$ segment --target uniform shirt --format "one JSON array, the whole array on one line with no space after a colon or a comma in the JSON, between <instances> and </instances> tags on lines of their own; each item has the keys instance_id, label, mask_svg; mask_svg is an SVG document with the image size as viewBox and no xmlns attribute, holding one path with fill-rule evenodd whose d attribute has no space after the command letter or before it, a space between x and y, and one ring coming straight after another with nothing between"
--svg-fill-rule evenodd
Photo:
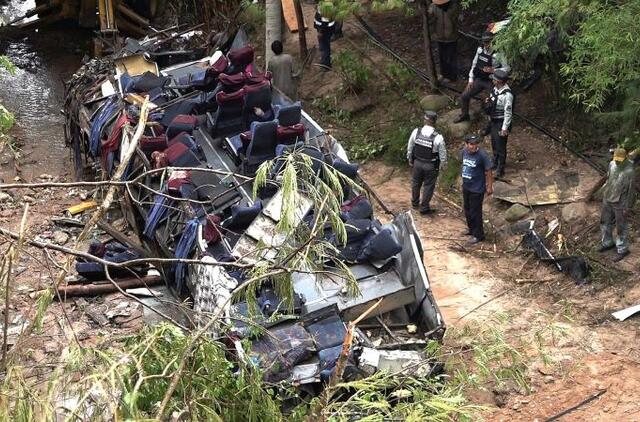
<instances>
[{"instance_id":1,"label":"uniform shirt","mask_svg":"<svg viewBox=\"0 0 640 422\"><path fill-rule=\"evenodd\" d=\"M510 89L507 83L501 88L494 87L492 91L492 95L497 97L496 106L496 110L499 111L503 110L504 112L503 122L502 126L502 130L507 130L510 126L512 122L513 104L514 97L511 92L503 93L505 90Z\"/></svg>"},{"instance_id":2,"label":"uniform shirt","mask_svg":"<svg viewBox=\"0 0 640 422\"><path fill-rule=\"evenodd\" d=\"M335 24L335 20L325 17L317 9L314 18L314 26L318 31L322 31L333 30Z\"/></svg>"},{"instance_id":3,"label":"uniform shirt","mask_svg":"<svg viewBox=\"0 0 640 422\"><path fill-rule=\"evenodd\" d=\"M486 190L486 172L492 168L492 163L487 153L482 149L480 149L474 154L469 153L465 147L462 152L462 174L463 188L474 193L484 193Z\"/></svg>"},{"instance_id":4,"label":"uniform shirt","mask_svg":"<svg viewBox=\"0 0 640 422\"><path fill-rule=\"evenodd\" d=\"M297 94L296 85L294 79L299 76L294 71L293 59L291 55L283 53L278 55L273 56L267 65L267 71L272 72L272 84L276 87L291 99L296 100Z\"/></svg>"},{"instance_id":5,"label":"uniform shirt","mask_svg":"<svg viewBox=\"0 0 640 422\"><path fill-rule=\"evenodd\" d=\"M629 209L633 207L636 198L634 162L628 159L619 164L612 160L609 165L607 175L607 181L604 187L603 194L603 200L609 203L617 205Z\"/></svg>"},{"instance_id":6,"label":"uniform shirt","mask_svg":"<svg viewBox=\"0 0 640 422\"><path fill-rule=\"evenodd\" d=\"M495 69L501 69L508 73L510 71L510 67L504 59L501 54L496 52L491 49L486 49L482 46L478 47L472 63L471 69L469 75L469 82L473 82L475 77L473 73L477 63L479 55L483 52L486 54L491 54L492 58L492 64Z\"/></svg>"},{"instance_id":7,"label":"uniform shirt","mask_svg":"<svg viewBox=\"0 0 640 422\"><path fill-rule=\"evenodd\" d=\"M407 150L407 158L410 162L412 159L412 155L416 140L419 129L424 137L430 137L435 130L432 126L428 125L424 125L422 128L418 129L419 128L414 129L409 139ZM437 153L440 161L440 168L444 168L447 163L447 156L446 145L443 136L438 133L434 139L433 152Z\"/></svg>"}]
</instances>

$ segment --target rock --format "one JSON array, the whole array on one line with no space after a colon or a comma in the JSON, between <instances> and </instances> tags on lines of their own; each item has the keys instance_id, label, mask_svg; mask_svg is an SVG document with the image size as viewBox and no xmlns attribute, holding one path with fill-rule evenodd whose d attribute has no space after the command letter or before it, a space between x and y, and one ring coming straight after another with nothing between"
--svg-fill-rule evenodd
<instances>
[{"instance_id":1,"label":"rock","mask_svg":"<svg viewBox=\"0 0 640 422\"><path fill-rule=\"evenodd\" d=\"M460 139L467 135L471 134L471 121L466 121L458 123L454 123L454 120L456 120L460 114L460 110L451 110L441 116L438 120L438 125L442 128L446 128L446 134L451 137Z\"/></svg>"},{"instance_id":2,"label":"rock","mask_svg":"<svg viewBox=\"0 0 640 422\"><path fill-rule=\"evenodd\" d=\"M506 221L510 222L514 222L519 220L523 218L530 213L530 209L520 204L514 204L506 211L504 217Z\"/></svg>"},{"instance_id":3,"label":"rock","mask_svg":"<svg viewBox=\"0 0 640 422\"><path fill-rule=\"evenodd\" d=\"M575 202L564 206L561 212L562 220L568 223L573 223L586 218L591 214L588 208L584 202Z\"/></svg>"},{"instance_id":4,"label":"rock","mask_svg":"<svg viewBox=\"0 0 640 422\"><path fill-rule=\"evenodd\" d=\"M43 350L37 349L38 350L34 350L32 356L33 360L37 363L39 363L45 360L47 358Z\"/></svg>"},{"instance_id":5,"label":"rock","mask_svg":"<svg viewBox=\"0 0 640 422\"><path fill-rule=\"evenodd\" d=\"M53 176L49 174L44 173L39 176L39 179L45 180L49 179L53 179Z\"/></svg>"},{"instance_id":6,"label":"rock","mask_svg":"<svg viewBox=\"0 0 640 422\"><path fill-rule=\"evenodd\" d=\"M32 196L24 195L22 199L24 202L31 203L35 202L35 198L31 197Z\"/></svg>"},{"instance_id":7,"label":"rock","mask_svg":"<svg viewBox=\"0 0 640 422\"><path fill-rule=\"evenodd\" d=\"M45 352L48 354L54 354L59 352L59 346L56 341L52 341L45 344Z\"/></svg>"},{"instance_id":8,"label":"rock","mask_svg":"<svg viewBox=\"0 0 640 422\"><path fill-rule=\"evenodd\" d=\"M445 108L450 105L450 101L448 97L441 95L427 95L421 99L420 103L423 109L426 110L436 111L437 112Z\"/></svg>"},{"instance_id":9,"label":"rock","mask_svg":"<svg viewBox=\"0 0 640 422\"><path fill-rule=\"evenodd\" d=\"M11 195L5 192L0 192L0 203L7 202L11 201L13 199Z\"/></svg>"},{"instance_id":10,"label":"rock","mask_svg":"<svg viewBox=\"0 0 640 422\"><path fill-rule=\"evenodd\" d=\"M54 233L53 238L54 242L59 245L64 245L69 242L70 236L70 235L63 231L58 231Z\"/></svg>"}]
</instances>

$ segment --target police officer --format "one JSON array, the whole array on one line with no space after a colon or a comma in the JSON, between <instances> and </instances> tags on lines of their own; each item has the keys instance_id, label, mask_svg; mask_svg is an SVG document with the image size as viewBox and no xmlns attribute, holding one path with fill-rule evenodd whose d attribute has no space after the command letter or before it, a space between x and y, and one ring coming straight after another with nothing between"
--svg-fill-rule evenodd
<instances>
[{"instance_id":1,"label":"police officer","mask_svg":"<svg viewBox=\"0 0 640 422\"><path fill-rule=\"evenodd\" d=\"M314 21L314 27L316 28L318 37L318 45L321 56L320 64L323 70L331 70L331 42L335 29L336 22L332 17L324 16L323 15L318 7L315 14Z\"/></svg>"},{"instance_id":2,"label":"police officer","mask_svg":"<svg viewBox=\"0 0 640 422\"><path fill-rule=\"evenodd\" d=\"M493 39L493 34L488 31L481 36L482 46L478 47L471 68L467 85L461 96L461 114L453 123L457 123L470 120L469 111L469 102L472 97L483 91L492 89L492 85L490 77L498 68L508 72L510 68L501 55L494 51L491 44Z\"/></svg>"},{"instance_id":3,"label":"police officer","mask_svg":"<svg viewBox=\"0 0 640 422\"><path fill-rule=\"evenodd\" d=\"M494 86L489 97L485 101L485 109L489 117L489 125L485 131L491 134L493 157L493 169L497 178L502 178L504 175L507 153L507 143L509 132L511 131L513 107L514 96L507 82L508 78L508 73L502 69L496 69L491 78Z\"/></svg>"},{"instance_id":4,"label":"police officer","mask_svg":"<svg viewBox=\"0 0 640 422\"><path fill-rule=\"evenodd\" d=\"M638 150L634 151L628 155L624 148L618 148L614 150L613 159L609 165L606 183L603 190L603 200L601 214L601 221L602 243L597 252L603 252L614 248L618 249L613 261L617 262L623 259L629 254L628 241L629 228L628 217L636 199L635 176L634 162L638 154ZM614 243L613 235L614 226L618 232Z\"/></svg>"},{"instance_id":5,"label":"police officer","mask_svg":"<svg viewBox=\"0 0 640 422\"><path fill-rule=\"evenodd\" d=\"M424 114L424 126L414 129L409 139L407 150L407 157L409 165L413 167L412 178L412 196L411 200L413 209L419 209L420 214L430 214L436 211L429 206L434 192L439 170L445 168L447 163L447 154L445 142L443 136L436 131L434 127L437 119L437 114L433 111L426 111ZM422 199L420 202L420 193L422 187Z\"/></svg>"},{"instance_id":6,"label":"police officer","mask_svg":"<svg viewBox=\"0 0 640 422\"><path fill-rule=\"evenodd\" d=\"M473 245L485 240L485 236L483 228L483 204L485 193L490 196L493 192L493 180L491 160L486 152L479 147L480 137L473 135L465 139L465 146L462 152L462 176L463 204L468 230L463 234L473 236L468 244Z\"/></svg>"}]
</instances>

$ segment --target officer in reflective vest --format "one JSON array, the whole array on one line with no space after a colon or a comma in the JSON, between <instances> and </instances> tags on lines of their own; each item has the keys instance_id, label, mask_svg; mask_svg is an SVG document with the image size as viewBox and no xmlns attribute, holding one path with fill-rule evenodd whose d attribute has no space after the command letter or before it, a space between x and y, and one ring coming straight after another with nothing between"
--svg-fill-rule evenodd
<instances>
[{"instance_id":1,"label":"officer in reflective vest","mask_svg":"<svg viewBox=\"0 0 640 422\"><path fill-rule=\"evenodd\" d=\"M507 154L507 143L509 132L511 131L513 108L514 96L508 84L508 73L501 69L497 69L491 76L494 86L489 97L485 101L485 110L489 115L489 127L485 128L485 133L491 133L493 157L493 169L497 179L504 176Z\"/></svg>"},{"instance_id":2,"label":"officer in reflective vest","mask_svg":"<svg viewBox=\"0 0 640 422\"><path fill-rule=\"evenodd\" d=\"M411 200L413 209L419 209L420 214L430 214L436 211L429 206L434 192L439 170L445 168L447 163L447 153L444 138L435 130L434 126L437 119L437 114L432 111L426 111L424 115L424 126L414 129L409 140L407 150L407 158L411 167L413 167L412 178L412 196ZM422 200L420 200L420 194L422 188Z\"/></svg>"},{"instance_id":3,"label":"officer in reflective vest","mask_svg":"<svg viewBox=\"0 0 640 422\"><path fill-rule=\"evenodd\" d=\"M488 31L481 36L482 46L477 49L471 68L469 75L468 83L460 98L461 106L461 115L453 123L457 123L470 120L469 111L469 103L471 98L483 91L492 89L492 85L490 77L496 70L500 69L508 72L510 68L501 55L494 51L491 44L494 35Z\"/></svg>"},{"instance_id":4,"label":"officer in reflective vest","mask_svg":"<svg viewBox=\"0 0 640 422\"><path fill-rule=\"evenodd\" d=\"M331 40L335 30L335 21L332 17L324 16L321 12L319 7L316 11L314 19L314 27L316 28L318 36L318 44L321 55L320 64L323 70L331 70Z\"/></svg>"}]
</instances>

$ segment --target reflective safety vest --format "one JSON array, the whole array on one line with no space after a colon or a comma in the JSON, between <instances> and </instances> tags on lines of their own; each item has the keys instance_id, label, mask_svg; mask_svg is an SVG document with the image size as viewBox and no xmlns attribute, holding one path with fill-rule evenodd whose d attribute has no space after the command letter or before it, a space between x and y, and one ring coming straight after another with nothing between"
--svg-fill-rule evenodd
<instances>
[{"instance_id":1,"label":"reflective safety vest","mask_svg":"<svg viewBox=\"0 0 640 422\"><path fill-rule=\"evenodd\" d=\"M494 88L491 92L488 103L489 104L489 108L488 112L492 120L503 120L505 116L504 103L499 103L499 97L508 93L512 93L511 89L508 88L499 93Z\"/></svg>"},{"instance_id":2,"label":"reflective safety vest","mask_svg":"<svg viewBox=\"0 0 640 422\"><path fill-rule=\"evenodd\" d=\"M413 158L416 159L426 161L430 161L434 162L439 161L439 156L434 150L435 139L439 134L434 130L430 136L426 136L422 135L422 128L419 128L416 137L415 141L415 145L413 149Z\"/></svg>"},{"instance_id":3,"label":"reflective safety vest","mask_svg":"<svg viewBox=\"0 0 640 422\"><path fill-rule=\"evenodd\" d=\"M489 79L491 74L483 71L482 69L485 67L493 67L493 52L490 53L486 53L483 47L478 55L478 59L475 66L473 71L474 77L485 80Z\"/></svg>"},{"instance_id":4,"label":"reflective safety vest","mask_svg":"<svg viewBox=\"0 0 640 422\"><path fill-rule=\"evenodd\" d=\"M318 11L316 11L314 19L314 27L318 30L324 31L325 30L333 29L335 22L333 19L326 18L322 16L322 14Z\"/></svg>"}]
</instances>

